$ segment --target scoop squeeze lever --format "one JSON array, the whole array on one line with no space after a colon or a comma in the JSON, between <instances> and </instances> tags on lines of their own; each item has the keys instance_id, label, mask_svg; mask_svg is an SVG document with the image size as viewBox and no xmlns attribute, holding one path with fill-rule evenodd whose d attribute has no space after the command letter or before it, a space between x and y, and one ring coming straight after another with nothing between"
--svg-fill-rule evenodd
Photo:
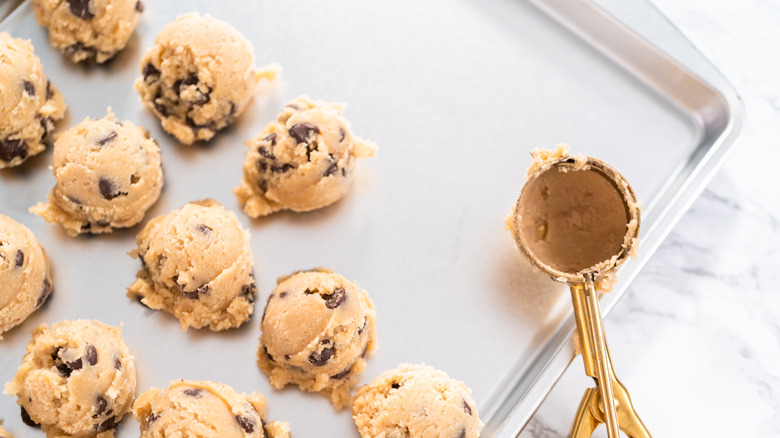
<instances>
[{"instance_id":1,"label":"scoop squeeze lever","mask_svg":"<svg viewBox=\"0 0 780 438\"><path fill-rule=\"evenodd\" d=\"M570 288L586 375L594 378L597 387L586 390L569 436L573 438L590 437L599 424L605 423L609 438L618 438L620 429L631 438L651 438L649 433L635 411L627 390L615 376L606 341L598 300L597 284L608 289L614 281L616 268L624 262L636 248L640 219L640 208L633 191L622 175L601 160L583 156L571 157L565 152L559 156L549 157L530 173L513 210L513 215L508 223L519 248L534 265L549 274L555 281L567 283Z\"/></svg>"}]
</instances>

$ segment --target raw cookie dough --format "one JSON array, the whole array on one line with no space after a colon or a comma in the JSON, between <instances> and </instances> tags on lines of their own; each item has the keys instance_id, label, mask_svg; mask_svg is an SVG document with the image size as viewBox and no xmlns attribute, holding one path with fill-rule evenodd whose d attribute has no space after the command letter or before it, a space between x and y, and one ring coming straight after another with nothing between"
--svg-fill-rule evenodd
<instances>
[{"instance_id":1,"label":"raw cookie dough","mask_svg":"<svg viewBox=\"0 0 780 438\"><path fill-rule=\"evenodd\" d=\"M0 438L12 438L10 434L6 431L5 431L2 426L2 422L0 419Z\"/></svg>"},{"instance_id":2,"label":"raw cookie dough","mask_svg":"<svg viewBox=\"0 0 780 438\"><path fill-rule=\"evenodd\" d=\"M154 387L141 394L133 405L134 418L141 423L141 438L189 437L200 438L246 437L251 438L285 438L290 436L288 422L266 422L266 399L260 394L243 394L224 384L208 381L180 380L171 382L166 390Z\"/></svg>"},{"instance_id":3,"label":"raw cookie dough","mask_svg":"<svg viewBox=\"0 0 780 438\"><path fill-rule=\"evenodd\" d=\"M53 121L61 119L64 115L66 106L61 94L45 77L40 60L34 53L31 43L27 40L12 38L8 33L0 32L0 169L19 165L29 157L42 152L45 148L44 139L54 127Z\"/></svg>"},{"instance_id":4,"label":"raw cookie dough","mask_svg":"<svg viewBox=\"0 0 780 438\"><path fill-rule=\"evenodd\" d=\"M627 183L620 175L616 174L614 183L603 172L610 167L605 164L599 166L582 155L571 156L567 145L560 144L554 152L538 149L532 150L533 162L526 177L527 181L506 222L506 227L526 255L532 254L536 261L549 269L568 275L577 275L595 271L605 273L599 276L597 286L601 291L610 291L614 282L614 267L619 263L619 254L624 254L626 250L636 251L640 207ZM628 206L624 202L621 193L625 193Z\"/></svg>"},{"instance_id":5,"label":"raw cookie dough","mask_svg":"<svg viewBox=\"0 0 780 438\"><path fill-rule=\"evenodd\" d=\"M145 213L158 199L163 185L160 150L157 144L143 128L128 121L117 122L109 109L108 115L101 119L87 119L59 135L54 145L53 168L56 183L49 195L47 204L40 203L29 210L49 222L61 224L70 235L82 233L108 233L114 228L130 227L141 221Z\"/></svg>"},{"instance_id":6,"label":"raw cookie dough","mask_svg":"<svg viewBox=\"0 0 780 438\"><path fill-rule=\"evenodd\" d=\"M52 291L52 283L50 273L50 266L48 258L32 232L25 226L4 215L0 215L0 336L22 322L35 310L43 304Z\"/></svg>"},{"instance_id":7,"label":"raw cookie dough","mask_svg":"<svg viewBox=\"0 0 780 438\"><path fill-rule=\"evenodd\" d=\"M51 45L59 50L74 62L79 62L93 58L98 64L107 61L126 46L145 7L140 0L31 0L37 20L40 25L48 28Z\"/></svg>"},{"instance_id":8,"label":"raw cookie dough","mask_svg":"<svg viewBox=\"0 0 780 438\"><path fill-rule=\"evenodd\" d=\"M426 365L401 364L397 368L384 372L370 383L357 389L353 401L352 408L353 418L362 437L367 438L476 438L481 424L471 392L462 382L452 379L445 373Z\"/></svg>"},{"instance_id":9,"label":"raw cookie dough","mask_svg":"<svg viewBox=\"0 0 780 438\"><path fill-rule=\"evenodd\" d=\"M119 329L98 321L80 320L70 320L54 324L50 329L44 324L35 329L22 363L13 380L5 385L5 392L18 397L17 403L21 406L23 419L40 424L47 437L112 437L114 427L130 409L135 392L136 380L135 361L123 341Z\"/></svg>"},{"instance_id":10,"label":"raw cookie dough","mask_svg":"<svg viewBox=\"0 0 780 438\"><path fill-rule=\"evenodd\" d=\"M304 390L324 393L338 410L347 405L350 398L350 388L357 384L358 376L366 367L365 356L376 348L375 308L367 293L352 282L329 270L319 269L311 271L298 272L278 280L278 285L269 297L261 323L262 334L258 351L258 365L270 378L271 385L279 389L291 382Z\"/></svg>"},{"instance_id":11,"label":"raw cookie dough","mask_svg":"<svg viewBox=\"0 0 780 438\"><path fill-rule=\"evenodd\" d=\"M176 316L185 331L188 327L200 328L208 325L211 330L222 330L237 327L247 321L253 312L256 289L253 273L253 260L249 244L250 236L248 231L242 228L235 214L212 199L185 204L182 208L153 219L141 230L137 237L138 248L134 255L140 259L143 268L137 273L137 279L128 289L128 297L140 297L142 303L153 309L161 309Z\"/></svg>"},{"instance_id":12,"label":"raw cookie dough","mask_svg":"<svg viewBox=\"0 0 780 438\"><path fill-rule=\"evenodd\" d=\"M199 140L207 141L241 115L253 97L257 83L262 79L275 80L279 67L271 65L258 70L254 65L253 47L236 29L224 22L208 16L203 17L193 13L179 17L163 29L156 38L155 44L146 54L141 63L142 78L137 79L135 86L145 103L161 121L163 129L177 138L180 142L188 145Z\"/></svg>"},{"instance_id":13,"label":"raw cookie dough","mask_svg":"<svg viewBox=\"0 0 780 438\"><path fill-rule=\"evenodd\" d=\"M233 190L248 216L255 218L285 209L301 212L322 208L339 200L345 193L353 181L357 158L373 156L377 150L374 143L353 136L348 122L341 116L344 105L311 100L306 96L300 96L285 106L275 121L270 123L257 138L248 142L249 150L243 166L243 177L240 185Z\"/></svg>"}]
</instances>

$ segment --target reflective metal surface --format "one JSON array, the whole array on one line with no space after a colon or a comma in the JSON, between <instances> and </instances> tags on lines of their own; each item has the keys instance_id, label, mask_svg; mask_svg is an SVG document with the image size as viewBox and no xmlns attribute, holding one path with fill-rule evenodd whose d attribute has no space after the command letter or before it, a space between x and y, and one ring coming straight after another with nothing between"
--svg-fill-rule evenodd
<instances>
[{"instance_id":1,"label":"reflective metal surface","mask_svg":"<svg viewBox=\"0 0 780 438\"><path fill-rule=\"evenodd\" d=\"M741 124L741 106L728 84L653 8L638 0L606 5L630 26L624 27L581 1L538 1L567 26L530 3L518 0L326 2L150 1L129 47L107 66L74 66L53 50L26 3L0 24L0 29L32 41L51 81L63 92L70 109L60 130L85 118L102 116L110 105L120 120L129 119L148 128L162 149L167 186L146 219L177 208L187 201L210 197L238 212L231 190L239 181L245 141L256 135L286 102L302 92L319 99L348 102L346 113L356 135L378 142L378 156L359 164L356 184L342 202L309 214L282 213L255 222L239 212L238 217L251 231L259 296L253 321L231 332L180 331L175 318L150 310L124 296L140 264L128 256L141 225L106 236L72 238L26 210L46 197L53 184L50 150L15 170L0 172L0 211L31 227L53 261L55 291L46 305L0 341L0 382L9 380L20 363L33 326L65 319L93 318L124 327L123 337L138 361L139 392L178 378L216 380L245 392L260 391L269 398L269 418L290 421L295 436L358 437L348 411L335 412L324 397L292 389L273 390L255 364L259 316L276 277L301 268L324 265L354 280L369 292L377 307L379 350L370 359L361 383L402 362L426 362L469 384L485 426L483 436L514 436L520 431L571 359L574 321L566 286L553 284L522 258L502 223L522 184L530 149L565 142L581 153L604 159L625 174L645 207L639 257L622 271L617 289L600 302L606 314L718 166ZM276 61L284 68L282 82L259 96L237 124L203 147L188 148L177 144L141 104L132 86L142 55L162 27L178 15L195 9L230 22L253 42L258 65ZM0 395L0 416L9 432L22 437L33 434L21 423L14 398ZM138 436L138 423L127 417L120 426L119 437ZM633 36L629 27L661 46L660 51Z\"/></svg>"}]
</instances>

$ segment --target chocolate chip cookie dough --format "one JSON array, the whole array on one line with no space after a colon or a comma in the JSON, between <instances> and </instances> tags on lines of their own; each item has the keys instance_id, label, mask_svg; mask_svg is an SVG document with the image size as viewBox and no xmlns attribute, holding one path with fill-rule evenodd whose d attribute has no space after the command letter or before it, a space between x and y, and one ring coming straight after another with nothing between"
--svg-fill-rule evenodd
<instances>
[{"instance_id":1,"label":"chocolate chip cookie dough","mask_svg":"<svg viewBox=\"0 0 780 438\"><path fill-rule=\"evenodd\" d=\"M22 418L40 424L47 437L112 437L114 427L130 409L135 392L136 380L135 361L121 338L119 329L98 321L72 320L55 323L50 329L44 324L35 329L22 363L13 380L5 385L5 392L17 396L22 410Z\"/></svg>"},{"instance_id":2,"label":"chocolate chip cookie dough","mask_svg":"<svg viewBox=\"0 0 780 438\"><path fill-rule=\"evenodd\" d=\"M0 32L0 169L19 165L28 158L41 152L45 149L44 139L54 127L53 122L62 118L65 112L66 106L62 96L56 88L50 84L43 72L41 62L34 53L33 47L29 41L13 38L8 33Z\"/></svg>"},{"instance_id":3,"label":"chocolate chip cookie dough","mask_svg":"<svg viewBox=\"0 0 780 438\"><path fill-rule=\"evenodd\" d=\"M101 119L87 119L64 132L54 141L53 170L56 183L49 195L47 204L40 203L29 210L51 223L61 224L70 235L85 233L108 233L114 228L130 227L141 221L145 213L158 199L163 185L160 150L157 144L144 129L128 121L117 122L109 109L107 116Z\"/></svg>"},{"instance_id":4,"label":"chocolate chip cookie dough","mask_svg":"<svg viewBox=\"0 0 780 438\"><path fill-rule=\"evenodd\" d=\"M363 438L385 437L477 438L481 424L471 392L462 382L452 379L445 373L425 365L401 364L397 368L384 372L370 383L357 389L353 401L352 408L353 418Z\"/></svg>"},{"instance_id":5,"label":"chocolate chip cookie dough","mask_svg":"<svg viewBox=\"0 0 780 438\"><path fill-rule=\"evenodd\" d=\"M271 65L258 70L254 65L253 47L236 29L225 22L193 13L179 17L163 29L156 38L155 44L146 54L141 63L142 77L136 81L135 86L145 104L161 121L163 129L177 138L180 142L188 145L200 140L207 141L241 115L252 99L260 79L275 80L279 67Z\"/></svg>"},{"instance_id":6,"label":"chocolate chip cookie dough","mask_svg":"<svg viewBox=\"0 0 780 438\"><path fill-rule=\"evenodd\" d=\"M74 62L93 59L98 63L103 63L111 58L126 46L144 9L143 3L138 0L31 0L38 23L49 30L50 44Z\"/></svg>"},{"instance_id":7,"label":"chocolate chip cookie dough","mask_svg":"<svg viewBox=\"0 0 780 438\"><path fill-rule=\"evenodd\" d=\"M133 407L133 413L136 420L141 423L141 438L187 437L202 438L242 437L251 438L286 438L290 436L288 423L282 422L266 422L266 399L260 394L243 394L224 384L208 381L179 380L170 382L168 389L151 388L139 396Z\"/></svg>"},{"instance_id":8,"label":"chocolate chip cookie dough","mask_svg":"<svg viewBox=\"0 0 780 438\"><path fill-rule=\"evenodd\" d=\"M353 181L357 158L373 156L377 150L374 143L354 137L348 123L341 115L344 105L311 100L308 96L300 96L285 106L275 121L270 123L257 138L248 142L249 149L243 167L243 177L240 185L234 191L245 212L251 217L256 218L284 209L301 212L322 208L339 200L345 193Z\"/></svg>"},{"instance_id":9,"label":"chocolate chip cookie dough","mask_svg":"<svg viewBox=\"0 0 780 438\"><path fill-rule=\"evenodd\" d=\"M235 214L215 201L209 199L190 203L168 214L152 219L137 236L138 249L132 254L140 259L143 268L137 273L137 279L128 289L128 297L139 297L142 303L153 309L160 309L170 313L179 319L182 329L208 327L212 330L222 330L237 327L247 321L253 312L256 289L253 273L253 260L249 244L250 236L248 231L242 228Z\"/></svg>"},{"instance_id":10,"label":"chocolate chip cookie dough","mask_svg":"<svg viewBox=\"0 0 780 438\"><path fill-rule=\"evenodd\" d=\"M33 233L25 226L4 215L0 215L0 336L25 320L29 315L43 304L52 291L49 260Z\"/></svg>"},{"instance_id":11,"label":"chocolate chip cookie dough","mask_svg":"<svg viewBox=\"0 0 780 438\"><path fill-rule=\"evenodd\" d=\"M351 387L357 384L358 376L366 367L365 356L376 348L375 310L372 302L365 291L342 276L324 268L311 271L298 272L278 280L278 285L269 297L261 322L262 333L258 353L258 366L269 376L271 385L279 389L290 383L298 385L303 390L324 393L338 410L349 403Z\"/></svg>"}]
</instances>

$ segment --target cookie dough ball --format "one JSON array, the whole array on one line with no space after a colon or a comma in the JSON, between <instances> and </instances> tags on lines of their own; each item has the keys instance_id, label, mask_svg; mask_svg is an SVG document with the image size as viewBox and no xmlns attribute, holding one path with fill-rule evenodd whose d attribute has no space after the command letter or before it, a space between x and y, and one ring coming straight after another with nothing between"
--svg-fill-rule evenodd
<instances>
[{"instance_id":1,"label":"cookie dough ball","mask_svg":"<svg viewBox=\"0 0 780 438\"><path fill-rule=\"evenodd\" d=\"M45 148L44 139L54 127L53 122L62 118L66 108L62 95L49 82L44 75L41 63L34 51L30 41L13 38L7 33L0 31L0 169L19 165L29 157L42 152Z\"/></svg>"},{"instance_id":2,"label":"cookie dough ball","mask_svg":"<svg viewBox=\"0 0 780 438\"><path fill-rule=\"evenodd\" d=\"M143 264L136 281L128 288L128 297L140 297L142 303L153 309L161 309L172 314L179 319L182 329L208 327L212 330L222 330L237 327L247 321L253 312L256 289L253 273L253 260L249 244L250 238L249 232L241 227L235 214L215 201L208 199L187 204L179 209L150 221L137 236L137 256Z\"/></svg>"},{"instance_id":3,"label":"cookie dough ball","mask_svg":"<svg viewBox=\"0 0 780 438\"><path fill-rule=\"evenodd\" d=\"M257 83L262 79L273 80L277 77L278 67L273 65L258 70L254 65L253 47L235 28L222 21L193 13L181 16L164 28L156 37L155 44L146 54L141 63L142 77L137 80L135 86L145 103L161 121L163 129L177 138L180 142L188 145L199 140L207 141L241 115L252 99Z\"/></svg>"},{"instance_id":4,"label":"cookie dough ball","mask_svg":"<svg viewBox=\"0 0 780 438\"><path fill-rule=\"evenodd\" d=\"M179 380L170 382L168 389L153 387L139 396L133 406L134 418L141 423L141 438L189 437L206 438L238 437L255 438L285 438L290 436L288 424L283 422L266 422L266 400L260 393L249 394L239 393L229 386L219 383L208 381Z\"/></svg>"},{"instance_id":5,"label":"cookie dough ball","mask_svg":"<svg viewBox=\"0 0 780 438\"><path fill-rule=\"evenodd\" d=\"M471 391L461 382L450 378L446 373L425 365L401 364L397 368L384 372L370 383L357 389L353 400L352 411L354 420L362 437L372 438L382 436L386 437L453 438L476 438L481 425L474 402L470 395Z\"/></svg>"},{"instance_id":6,"label":"cookie dough ball","mask_svg":"<svg viewBox=\"0 0 780 438\"><path fill-rule=\"evenodd\" d=\"M270 378L271 385L279 389L290 383L298 385L303 390L324 393L338 410L349 403L349 389L357 384L358 376L366 367L365 356L376 348L375 313L374 306L367 293L349 280L328 270L319 269L312 271L300 272L279 279L278 285L269 297L261 323L262 334L258 351L258 365Z\"/></svg>"},{"instance_id":7,"label":"cookie dough ball","mask_svg":"<svg viewBox=\"0 0 780 438\"><path fill-rule=\"evenodd\" d=\"M353 181L357 159L375 155L376 145L353 135L347 121L341 116L343 105L314 101L305 96L301 96L287 104L275 121L270 123L257 138L248 142L249 150L244 163L242 182L234 191L245 212L251 217L256 218L284 209L301 212L322 208L339 200L345 193Z\"/></svg>"},{"instance_id":8,"label":"cookie dough ball","mask_svg":"<svg viewBox=\"0 0 780 438\"><path fill-rule=\"evenodd\" d=\"M51 45L59 50L74 62L93 59L98 63L102 63L112 58L116 53L124 48L135 28L139 18L144 9L143 3L138 0L31 0L37 20L40 25L48 28Z\"/></svg>"},{"instance_id":9,"label":"cookie dough ball","mask_svg":"<svg viewBox=\"0 0 780 438\"><path fill-rule=\"evenodd\" d=\"M0 214L0 336L23 321L35 310L43 304L52 291L49 260L44 251L33 234L28 228L6 216Z\"/></svg>"},{"instance_id":10,"label":"cookie dough ball","mask_svg":"<svg viewBox=\"0 0 780 438\"><path fill-rule=\"evenodd\" d=\"M109 109L108 115L101 119L87 119L64 132L58 137L54 144L53 169L56 183L48 198L48 204L40 203L29 210L43 217L47 222L61 224L70 235L111 232L113 228L131 227L141 221L145 213L158 199L163 185L160 150L157 144L144 129L128 121L117 122Z\"/></svg>"},{"instance_id":11,"label":"cookie dough ball","mask_svg":"<svg viewBox=\"0 0 780 438\"><path fill-rule=\"evenodd\" d=\"M31 422L40 424L47 437L110 437L115 426L130 409L135 392L136 380L135 361L121 338L119 329L98 321L72 320L56 323L50 329L44 324L33 330L33 339L27 346L27 353L14 379L5 385L5 392L17 396L24 420L26 415Z\"/></svg>"}]
</instances>

